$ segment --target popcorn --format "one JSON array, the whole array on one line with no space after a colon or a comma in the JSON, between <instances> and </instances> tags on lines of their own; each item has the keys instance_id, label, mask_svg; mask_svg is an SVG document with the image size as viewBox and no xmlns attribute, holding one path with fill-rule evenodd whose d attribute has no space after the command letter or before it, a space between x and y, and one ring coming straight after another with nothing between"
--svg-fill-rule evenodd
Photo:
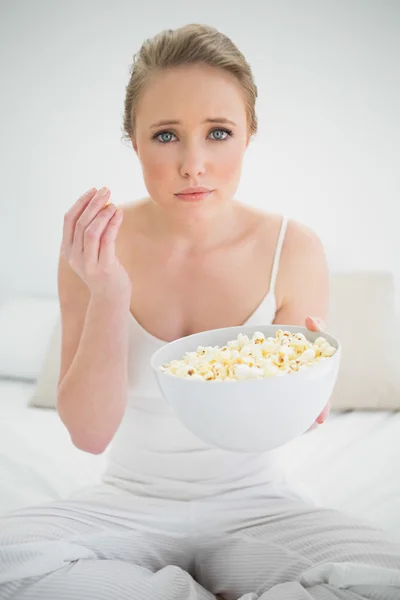
<instances>
[{"instance_id":1,"label":"popcorn","mask_svg":"<svg viewBox=\"0 0 400 600\"><path fill-rule=\"evenodd\" d=\"M337 350L321 335L312 343L301 333L292 334L288 331L278 330L275 337L266 338L261 332L255 332L251 338L243 334L239 334L236 340L228 341L226 345L221 348L217 346L210 347L198 346L196 351L187 352L180 360L175 359L161 366L160 370L180 378L210 381L233 381L255 379L261 379L293 373L312 366L333 356Z\"/></svg>"}]
</instances>

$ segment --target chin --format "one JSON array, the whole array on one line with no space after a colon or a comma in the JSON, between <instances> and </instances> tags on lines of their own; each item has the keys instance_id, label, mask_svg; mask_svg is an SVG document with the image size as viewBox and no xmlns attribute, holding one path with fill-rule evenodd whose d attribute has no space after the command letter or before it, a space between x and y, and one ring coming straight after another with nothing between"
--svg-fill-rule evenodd
<instances>
[{"instance_id":1,"label":"chin","mask_svg":"<svg viewBox=\"0 0 400 600\"><path fill-rule=\"evenodd\" d=\"M174 209L176 213L187 215L192 215L202 219L210 219L218 215L225 210L230 201L223 199L212 194L208 198L201 200L188 202L180 200L174 202Z\"/></svg>"}]
</instances>

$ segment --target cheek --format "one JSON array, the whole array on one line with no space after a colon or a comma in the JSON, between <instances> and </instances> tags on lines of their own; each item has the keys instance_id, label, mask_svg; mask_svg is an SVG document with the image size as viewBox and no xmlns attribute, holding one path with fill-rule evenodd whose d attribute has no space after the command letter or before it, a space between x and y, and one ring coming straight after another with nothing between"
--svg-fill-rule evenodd
<instances>
[{"instance_id":1,"label":"cheek","mask_svg":"<svg viewBox=\"0 0 400 600\"><path fill-rule=\"evenodd\" d=\"M243 155L243 149L237 144L228 144L224 151L219 153L218 157L213 162L213 169L217 176L218 176L223 180L234 180L241 170Z\"/></svg>"},{"instance_id":2,"label":"cheek","mask_svg":"<svg viewBox=\"0 0 400 600\"><path fill-rule=\"evenodd\" d=\"M149 182L165 181L171 178L171 174L176 166L176 160L174 157L172 152L158 151L155 148L147 147L141 152L141 161L144 178Z\"/></svg>"}]
</instances>

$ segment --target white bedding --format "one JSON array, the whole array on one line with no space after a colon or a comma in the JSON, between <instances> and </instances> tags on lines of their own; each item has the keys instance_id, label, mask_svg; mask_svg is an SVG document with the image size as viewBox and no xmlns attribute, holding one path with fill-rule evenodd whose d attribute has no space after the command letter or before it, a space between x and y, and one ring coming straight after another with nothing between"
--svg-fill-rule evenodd
<instances>
[{"instance_id":1,"label":"white bedding","mask_svg":"<svg viewBox=\"0 0 400 600\"><path fill-rule=\"evenodd\" d=\"M277 451L290 480L320 504L343 510L367 519L400 535L400 413L378 412L354 412L345 414L333 414L324 425ZM86 454L72 446L68 433L54 410L27 408L27 402L34 388L34 384L12 381L0 381L0 514L19 507L65 497L76 488L98 482L107 460L107 456Z\"/></svg>"},{"instance_id":2,"label":"white bedding","mask_svg":"<svg viewBox=\"0 0 400 600\"><path fill-rule=\"evenodd\" d=\"M292 481L304 486L306 492L319 504L345 511L374 522L380 526L395 532L400 538L400 412L353 411L346 413L332 413L324 425L289 444L280 450L281 455Z\"/></svg>"},{"instance_id":3,"label":"white bedding","mask_svg":"<svg viewBox=\"0 0 400 600\"><path fill-rule=\"evenodd\" d=\"M44 502L64 497L78 487L98 482L106 461L106 455L91 455L83 452L73 446L67 431L54 410L27 407L27 402L34 389L35 384L16 381L0 381L0 514L25 505Z\"/></svg>"}]
</instances>

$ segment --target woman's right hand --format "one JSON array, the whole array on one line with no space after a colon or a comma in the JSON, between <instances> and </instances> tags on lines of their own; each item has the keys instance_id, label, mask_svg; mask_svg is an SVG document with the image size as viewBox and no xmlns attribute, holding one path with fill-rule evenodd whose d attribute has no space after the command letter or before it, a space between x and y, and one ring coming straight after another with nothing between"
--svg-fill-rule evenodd
<instances>
[{"instance_id":1,"label":"woman's right hand","mask_svg":"<svg viewBox=\"0 0 400 600\"><path fill-rule=\"evenodd\" d=\"M116 256L115 242L123 217L122 209L111 203L105 206L109 199L111 193L107 188L103 188L98 191L94 188L82 195L78 200L64 216L63 238L61 248L61 254L71 267L87 285L92 294L103 296L112 297L121 293L130 293L131 287L130 278Z\"/></svg>"}]
</instances>

